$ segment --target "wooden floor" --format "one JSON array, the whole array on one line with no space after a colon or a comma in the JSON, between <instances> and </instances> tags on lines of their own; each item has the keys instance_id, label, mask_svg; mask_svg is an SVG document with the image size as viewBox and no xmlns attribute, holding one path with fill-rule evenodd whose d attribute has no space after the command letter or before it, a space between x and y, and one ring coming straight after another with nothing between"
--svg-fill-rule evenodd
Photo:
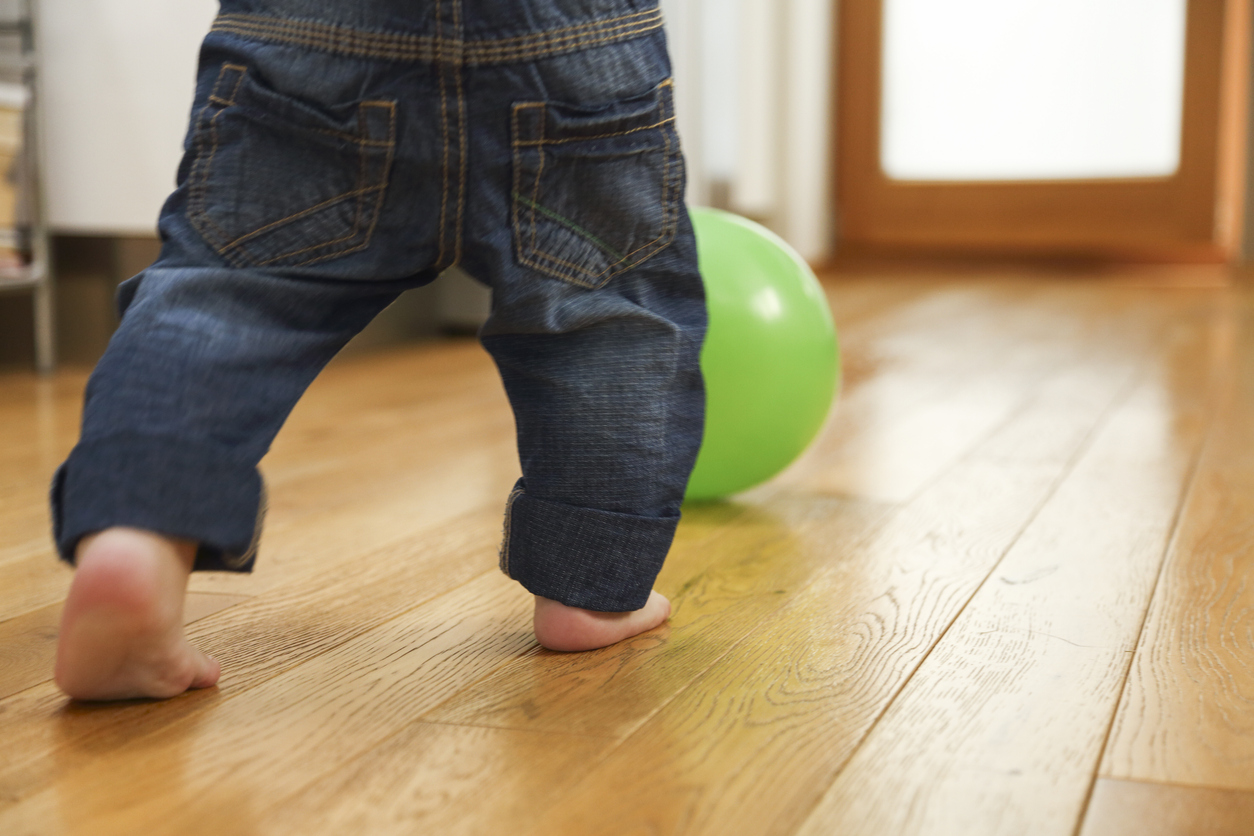
<instances>
[{"instance_id":1,"label":"wooden floor","mask_svg":"<svg viewBox=\"0 0 1254 836\"><path fill-rule=\"evenodd\" d=\"M272 506L258 570L252 577L197 575L189 615L193 639L224 662L221 687L167 702L96 706L69 703L49 681L59 606L70 576L49 551L44 492L51 472L73 444L84 374L0 376L0 834L821 834L997 834L1138 836L1254 834L1254 296L1198 283L1198 269L1143 268L1104 272L847 270L827 283L844 347L845 386L829 427L806 456L778 480L728 503L689 508L658 586L676 602L670 625L619 646L579 656L541 652L529 635L529 596L494 570L504 497L517 473L510 414L490 363L474 342L445 343L338 362L311 388L264 464Z\"/></svg>"}]
</instances>

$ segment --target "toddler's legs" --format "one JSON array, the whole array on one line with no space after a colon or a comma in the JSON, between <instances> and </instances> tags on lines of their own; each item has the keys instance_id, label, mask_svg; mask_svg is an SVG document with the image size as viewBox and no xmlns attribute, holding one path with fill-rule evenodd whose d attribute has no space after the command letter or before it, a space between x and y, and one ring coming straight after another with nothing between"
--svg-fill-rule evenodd
<instances>
[{"instance_id":1,"label":"toddler's legs","mask_svg":"<svg viewBox=\"0 0 1254 836\"><path fill-rule=\"evenodd\" d=\"M64 610L55 679L65 692L80 699L163 698L217 682L218 664L187 644L182 627L183 598L192 567L241 570L251 567L264 504L257 464L300 394L328 360L399 292L366 283L312 283L249 270L168 267L162 261L123 288L123 322L88 384L81 441L56 476L53 492L55 534L62 557L78 568Z\"/></svg>"}]
</instances>

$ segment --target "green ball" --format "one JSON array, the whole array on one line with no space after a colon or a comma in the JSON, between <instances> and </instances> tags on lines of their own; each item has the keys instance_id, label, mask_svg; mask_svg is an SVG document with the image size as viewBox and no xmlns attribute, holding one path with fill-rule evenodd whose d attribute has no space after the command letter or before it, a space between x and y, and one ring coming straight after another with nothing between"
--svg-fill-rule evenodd
<instances>
[{"instance_id":1,"label":"green ball","mask_svg":"<svg viewBox=\"0 0 1254 836\"><path fill-rule=\"evenodd\" d=\"M839 354L835 330L827 301L818 281L804 260L779 237L756 223L727 212L694 207L691 211L709 313L709 330L700 358L706 386L706 413L704 437L686 493L687 500L706 500L730 495L766 481L787 467L812 441L824 423L838 388Z\"/></svg>"}]
</instances>

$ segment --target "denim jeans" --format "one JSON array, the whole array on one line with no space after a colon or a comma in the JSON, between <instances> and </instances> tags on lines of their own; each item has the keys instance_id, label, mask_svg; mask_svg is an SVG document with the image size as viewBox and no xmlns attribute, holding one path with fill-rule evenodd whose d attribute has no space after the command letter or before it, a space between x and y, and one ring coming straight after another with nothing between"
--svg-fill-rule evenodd
<instances>
[{"instance_id":1,"label":"denim jeans","mask_svg":"<svg viewBox=\"0 0 1254 836\"><path fill-rule=\"evenodd\" d=\"M656 0L225 0L201 51L196 95L176 189L160 212L161 258L120 289L121 325L88 383L81 439L54 479L52 492L57 549L69 561L83 535L112 526L133 526L199 542L196 569L247 571L255 560L265 501L258 463L299 396L329 359L403 290L425 284L454 263L493 288L492 311L480 335L500 371L515 413L522 477L508 499L500 567L533 593L592 610L625 611L642 607L671 543L702 431L704 400L698 357L706 326L704 295L684 199L684 164L675 128L669 64Z\"/></svg>"}]
</instances>

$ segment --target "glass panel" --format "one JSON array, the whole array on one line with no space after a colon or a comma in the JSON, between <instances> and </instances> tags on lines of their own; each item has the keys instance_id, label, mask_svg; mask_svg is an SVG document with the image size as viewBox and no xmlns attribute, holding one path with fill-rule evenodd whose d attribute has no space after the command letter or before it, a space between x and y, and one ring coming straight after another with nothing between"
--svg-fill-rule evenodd
<instances>
[{"instance_id":1,"label":"glass panel","mask_svg":"<svg viewBox=\"0 0 1254 836\"><path fill-rule=\"evenodd\" d=\"M881 159L885 173L896 180L1016 180L1170 176L1179 165L1184 63L1185 0L885 0Z\"/></svg>"}]
</instances>

